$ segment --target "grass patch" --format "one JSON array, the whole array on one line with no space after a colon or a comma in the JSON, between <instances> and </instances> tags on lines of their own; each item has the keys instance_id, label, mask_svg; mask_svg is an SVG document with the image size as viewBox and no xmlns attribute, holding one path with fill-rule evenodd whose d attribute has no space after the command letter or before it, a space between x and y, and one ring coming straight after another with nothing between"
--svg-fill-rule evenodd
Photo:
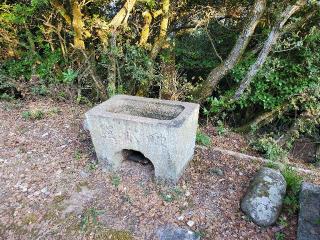
<instances>
[{"instance_id":1,"label":"grass patch","mask_svg":"<svg viewBox=\"0 0 320 240\"><path fill-rule=\"evenodd\" d=\"M207 147L211 145L211 138L206 134L199 131L198 131L196 135L196 143L200 145L207 146Z\"/></svg>"},{"instance_id":2,"label":"grass patch","mask_svg":"<svg viewBox=\"0 0 320 240\"><path fill-rule=\"evenodd\" d=\"M41 110L30 110L22 112L22 118L25 120L39 120L44 118L45 116L44 112Z\"/></svg>"},{"instance_id":3,"label":"grass patch","mask_svg":"<svg viewBox=\"0 0 320 240\"><path fill-rule=\"evenodd\" d=\"M161 191L159 191L159 196L164 200L162 201L168 202L172 202L180 198L184 193L184 191L177 187L173 188L171 188L167 190Z\"/></svg>"},{"instance_id":4,"label":"grass patch","mask_svg":"<svg viewBox=\"0 0 320 240\"><path fill-rule=\"evenodd\" d=\"M121 177L117 175L112 175L111 177L111 181L112 185L116 188L118 188L121 183Z\"/></svg>"}]
</instances>

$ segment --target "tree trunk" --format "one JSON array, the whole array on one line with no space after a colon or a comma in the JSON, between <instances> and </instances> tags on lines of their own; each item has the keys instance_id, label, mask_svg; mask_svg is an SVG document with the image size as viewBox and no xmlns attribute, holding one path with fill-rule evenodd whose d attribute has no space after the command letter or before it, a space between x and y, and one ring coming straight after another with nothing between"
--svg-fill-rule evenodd
<instances>
[{"instance_id":1,"label":"tree trunk","mask_svg":"<svg viewBox=\"0 0 320 240\"><path fill-rule=\"evenodd\" d=\"M236 127L236 131L241 132L249 132L253 126L256 126L257 128L261 128L261 127L266 125L271 122L278 116L284 113L288 109L289 105L289 104L286 103L286 104L280 106L276 108L271 111L263 113L260 115L259 115L254 119L248 123L237 128Z\"/></svg>"},{"instance_id":2,"label":"tree trunk","mask_svg":"<svg viewBox=\"0 0 320 240\"><path fill-rule=\"evenodd\" d=\"M166 40L167 33L169 21L169 14L170 0L162 0L162 15L163 13L162 19L160 25L160 32L158 37L155 41L152 49L150 55L151 59L155 59L162 48Z\"/></svg>"},{"instance_id":3,"label":"tree trunk","mask_svg":"<svg viewBox=\"0 0 320 240\"><path fill-rule=\"evenodd\" d=\"M85 45L83 39L83 32L84 24L82 18L81 8L77 0L71 0L72 13L73 17L72 22L72 26L74 30L74 47L77 49L85 49Z\"/></svg>"},{"instance_id":4,"label":"tree trunk","mask_svg":"<svg viewBox=\"0 0 320 240\"><path fill-rule=\"evenodd\" d=\"M296 12L301 9L301 7L305 5L307 1L303 0L299 0L295 5L289 5L281 15L275 25L272 29L263 47L258 56L256 61L250 68L244 79L242 81L234 96L234 100L238 100L250 84L251 82L266 60L268 55L272 49L281 33L281 31L283 27L290 17Z\"/></svg>"},{"instance_id":5,"label":"tree trunk","mask_svg":"<svg viewBox=\"0 0 320 240\"><path fill-rule=\"evenodd\" d=\"M70 16L68 15L66 10L63 5L59 0L50 0L51 5L58 11L65 20L66 21L68 25L72 25L72 21Z\"/></svg>"},{"instance_id":6,"label":"tree trunk","mask_svg":"<svg viewBox=\"0 0 320 240\"><path fill-rule=\"evenodd\" d=\"M194 97L200 101L204 100L211 95L213 90L215 89L219 82L236 64L240 60L253 34L256 27L259 22L262 15L266 7L266 0L256 0L249 18L243 29L243 30L236 43L225 61L210 72L207 78L201 86L202 87L198 88L194 94Z\"/></svg>"},{"instance_id":7,"label":"tree trunk","mask_svg":"<svg viewBox=\"0 0 320 240\"><path fill-rule=\"evenodd\" d=\"M152 16L151 14L148 10L143 13L144 21L144 25L142 29L139 44L141 46L145 46L147 43L149 37L150 31L150 27L152 20Z\"/></svg>"},{"instance_id":8,"label":"tree trunk","mask_svg":"<svg viewBox=\"0 0 320 240\"><path fill-rule=\"evenodd\" d=\"M108 96L110 97L116 94L116 80L117 68L116 57L114 53L116 50L116 37L115 33L112 33L112 35L110 38L110 52L108 57L110 63L108 69L108 88L107 86Z\"/></svg>"},{"instance_id":9,"label":"tree trunk","mask_svg":"<svg viewBox=\"0 0 320 240\"><path fill-rule=\"evenodd\" d=\"M104 100L106 100L108 96L107 97L107 92L105 86L99 77L96 72L95 59L90 56L87 55L85 51L85 50L80 49L85 59L86 63L88 66L95 88L98 94L99 99Z\"/></svg>"},{"instance_id":10,"label":"tree trunk","mask_svg":"<svg viewBox=\"0 0 320 240\"><path fill-rule=\"evenodd\" d=\"M124 5L114 17L109 24L109 27L112 28L114 29L112 30L116 30L120 25L124 24L126 20L127 20L130 13L133 9L134 6L136 2L136 0L127 0L125 4Z\"/></svg>"}]
</instances>

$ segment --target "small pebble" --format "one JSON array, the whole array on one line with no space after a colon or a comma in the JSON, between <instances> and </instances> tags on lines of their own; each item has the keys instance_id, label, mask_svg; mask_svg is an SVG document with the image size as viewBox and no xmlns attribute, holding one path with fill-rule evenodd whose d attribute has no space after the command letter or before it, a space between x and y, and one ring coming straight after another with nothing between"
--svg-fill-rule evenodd
<instances>
[{"instance_id":1,"label":"small pebble","mask_svg":"<svg viewBox=\"0 0 320 240\"><path fill-rule=\"evenodd\" d=\"M195 224L195 222L190 220L190 221L187 222L187 224L190 228L191 227Z\"/></svg>"},{"instance_id":2,"label":"small pebble","mask_svg":"<svg viewBox=\"0 0 320 240\"><path fill-rule=\"evenodd\" d=\"M35 196L37 196L41 193L39 191L35 191L33 194Z\"/></svg>"},{"instance_id":3,"label":"small pebble","mask_svg":"<svg viewBox=\"0 0 320 240\"><path fill-rule=\"evenodd\" d=\"M40 191L46 195L49 195L49 193L46 186L45 188L44 186L44 188L40 190Z\"/></svg>"},{"instance_id":4,"label":"small pebble","mask_svg":"<svg viewBox=\"0 0 320 240\"><path fill-rule=\"evenodd\" d=\"M43 138L49 135L48 131L47 133L44 133L41 137Z\"/></svg>"},{"instance_id":5,"label":"small pebble","mask_svg":"<svg viewBox=\"0 0 320 240\"><path fill-rule=\"evenodd\" d=\"M213 175L223 176L224 174L223 170L220 168L211 168L210 170L209 168L209 172L212 176Z\"/></svg>"}]
</instances>

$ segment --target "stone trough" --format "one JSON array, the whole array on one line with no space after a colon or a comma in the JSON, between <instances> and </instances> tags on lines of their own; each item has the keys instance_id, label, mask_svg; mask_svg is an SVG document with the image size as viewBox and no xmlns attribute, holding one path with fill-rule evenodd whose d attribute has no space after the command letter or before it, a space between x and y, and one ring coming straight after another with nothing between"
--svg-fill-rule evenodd
<instances>
[{"instance_id":1,"label":"stone trough","mask_svg":"<svg viewBox=\"0 0 320 240\"><path fill-rule=\"evenodd\" d=\"M198 122L199 105L192 103L153 99L123 95L117 95L104 102L88 111L85 115L87 127L90 133L99 163L104 167L115 170L119 167L122 161L127 159L128 155L133 154L143 157L151 161L154 167L156 178L172 182L176 182L182 174L189 161L192 159L194 152L196 133Z\"/></svg>"}]
</instances>

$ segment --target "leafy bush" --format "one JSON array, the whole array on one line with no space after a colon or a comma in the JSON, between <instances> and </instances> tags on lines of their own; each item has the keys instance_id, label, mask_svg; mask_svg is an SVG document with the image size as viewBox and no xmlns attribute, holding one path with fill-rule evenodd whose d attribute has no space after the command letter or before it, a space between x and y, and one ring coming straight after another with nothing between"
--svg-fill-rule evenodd
<instances>
[{"instance_id":1,"label":"leafy bush","mask_svg":"<svg viewBox=\"0 0 320 240\"><path fill-rule=\"evenodd\" d=\"M288 152L280 147L278 145L275 140L271 137L263 137L254 142L251 143L256 150L264 154L266 158L271 160L272 161L278 161L283 159L287 157Z\"/></svg>"},{"instance_id":2,"label":"leafy bush","mask_svg":"<svg viewBox=\"0 0 320 240\"><path fill-rule=\"evenodd\" d=\"M288 34L277 45L273 55L269 57L267 61L254 80L251 85L251 90L250 95L245 96L237 103L243 108L258 104L265 109L271 110L278 106L282 105L292 96L301 93L314 84L319 84L320 78L320 52L318 51L320 44L320 30L313 26L306 35ZM232 72L232 76L237 83L243 78L254 59L252 55L239 64ZM292 48L295 50L290 50Z\"/></svg>"}]
</instances>

